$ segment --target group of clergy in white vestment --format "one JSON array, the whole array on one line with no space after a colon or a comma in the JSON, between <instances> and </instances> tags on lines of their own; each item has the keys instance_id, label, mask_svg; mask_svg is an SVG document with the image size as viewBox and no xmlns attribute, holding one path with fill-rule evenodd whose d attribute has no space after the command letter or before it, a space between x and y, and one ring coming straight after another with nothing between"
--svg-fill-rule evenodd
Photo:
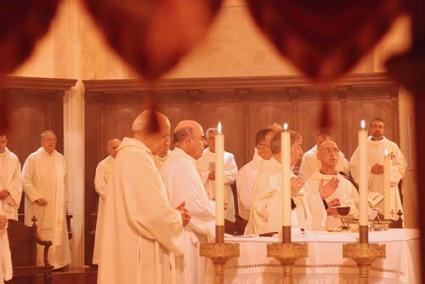
<instances>
[{"instance_id":1,"label":"group of clergy in white vestment","mask_svg":"<svg viewBox=\"0 0 425 284\"><path fill-rule=\"evenodd\" d=\"M7 231L8 220L18 220L18 212L23 190L26 196L25 203L25 223L30 227L33 223L32 218L36 217L37 231L41 239L51 241L52 245L49 250L48 259L54 269L62 268L70 264L71 256L66 223L66 214L68 199L66 183L66 164L64 156L56 151L57 138L54 132L46 129L41 135L41 147L27 157L21 173L21 165L17 156L6 147L8 142L6 134L0 132L0 284L12 278L12 266ZM37 247L37 263L44 264L43 257L43 251L42 247Z\"/></svg>"},{"instance_id":2,"label":"group of clergy in white vestment","mask_svg":"<svg viewBox=\"0 0 425 284\"><path fill-rule=\"evenodd\" d=\"M215 186L215 137L218 129L210 128L205 132L200 124L192 120L181 120L173 130L172 139L173 148L170 152L170 122L166 116L157 112L143 111L132 124L133 138L113 139L108 142L109 157L100 162L96 170L95 187L100 196L93 263L98 264L98 283L205 283L205 259L199 256L200 244L214 238L215 216L214 190ZM291 166L297 165L302 156L298 177L292 172L291 184L292 204L292 225L307 230L322 230L341 225L336 215L336 206L350 206L350 214L358 214L358 192L351 181L344 177L351 172L355 181L358 180L358 150L355 151L349 163L327 132L320 132L317 137L316 145L304 154L301 147L303 137L297 132L291 130ZM245 234L260 234L280 231L281 223L281 128L274 126L260 130L255 136L254 159L238 170L233 153L224 153L224 176L226 203L226 221L235 222L235 202L238 202L239 215L247 221ZM383 194L383 168L384 150L389 151L394 158L391 169L391 186L396 189L405 172L406 162L397 145L384 137L384 121L375 118L370 125L371 135L368 142L369 182L369 191ZM158 132L152 133L150 119L156 117L159 127ZM397 200L395 211L402 210L398 189L393 191ZM238 200L233 200L231 185L236 182ZM382 211L382 202L374 206Z\"/></svg>"}]
</instances>

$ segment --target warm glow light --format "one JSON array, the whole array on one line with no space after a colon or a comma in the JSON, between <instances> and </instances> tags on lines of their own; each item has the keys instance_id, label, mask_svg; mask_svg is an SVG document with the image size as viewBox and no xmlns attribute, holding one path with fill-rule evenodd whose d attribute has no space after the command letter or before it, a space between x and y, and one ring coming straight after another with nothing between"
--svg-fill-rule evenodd
<instances>
[{"instance_id":1,"label":"warm glow light","mask_svg":"<svg viewBox=\"0 0 425 284\"><path fill-rule=\"evenodd\" d=\"M384 151L384 156L388 156L388 150L386 148Z\"/></svg>"},{"instance_id":2,"label":"warm glow light","mask_svg":"<svg viewBox=\"0 0 425 284\"><path fill-rule=\"evenodd\" d=\"M283 126L283 128L285 131L288 130L288 123L285 122Z\"/></svg>"},{"instance_id":3,"label":"warm glow light","mask_svg":"<svg viewBox=\"0 0 425 284\"><path fill-rule=\"evenodd\" d=\"M361 121L360 125L362 129L365 129L366 125L365 120L361 120Z\"/></svg>"},{"instance_id":4,"label":"warm glow light","mask_svg":"<svg viewBox=\"0 0 425 284\"><path fill-rule=\"evenodd\" d=\"M220 134L221 132L221 122L218 122L218 124L217 129Z\"/></svg>"}]
</instances>

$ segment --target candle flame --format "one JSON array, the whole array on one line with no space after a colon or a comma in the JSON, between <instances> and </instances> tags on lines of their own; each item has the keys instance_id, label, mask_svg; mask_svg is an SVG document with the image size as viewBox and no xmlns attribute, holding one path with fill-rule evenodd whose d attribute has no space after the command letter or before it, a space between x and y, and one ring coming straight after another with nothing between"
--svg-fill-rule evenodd
<instances>
[{"instance_id":1,"label":"candle flame","mask_svg":"<svg viewBox=\"0 0 425 284\"><path fill-rule=\"evenodd\" d=\"M221 132L221 127L222 129L221 123L219 120L218 124L217 129L220 134Z\"/></svg>"},{"instance_id":2,"label":"candle flame","mask_svg":"<svg viewBox=\"0 0 425 284\"><path fill-rule=\"evenodd\" d=\"M388 154L389 154L387 149L385 149L384 152L384 156L388 156Z\"/></svg>"},{"instance_id":3,"label":"candle flame","mask_svg":"<svg viewBox=\"0 0 425 284\"><path fill-rule=\"evenodd\" d=\"M285 122L283 126L283 130L286 130L284 131L288 130L288 123Z\"/></svg>"},{"instance_id":4,"label":"candle flame","mask_svg":"<svg viewBox=\"0 0 425 284\"><path fill-rule=\"evenodd\" d=\"M366 125L365 120L361 120L361 121L360 125L362 129L365 129Z\"/></svg>"}]
</instances>

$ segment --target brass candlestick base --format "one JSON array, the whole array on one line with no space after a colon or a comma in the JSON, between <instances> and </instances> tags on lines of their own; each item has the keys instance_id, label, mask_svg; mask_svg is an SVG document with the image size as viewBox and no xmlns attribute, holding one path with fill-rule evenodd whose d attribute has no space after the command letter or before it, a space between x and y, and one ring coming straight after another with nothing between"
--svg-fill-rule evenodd
<instances>
[{"instance_id":1,"label":"brass candlestick base","mask_svg":"<svg viewBox=\"0 0 425 284\"><path fill-rule=\"evenodd\" d=\"M267 244L267 256L272 257L278 260L282 264L283 268L283 283L287 284L292 283L292 266L298 258L308 257L308 245L303 243L291 243L290 227L282 227L282 243L273 243Z\"/></svg>"},{"instance_id":2,"label":"brass candlestick base","mask_svg":"<svg viewBox=\"0 0 425 284\"><path fill-rule=\"evenodd\" d=\"M203 243L200 247L200 255L211 259L213 263L215 270L214 280L214 284L224 284L224 266L227 261L231 258L239 256L239 243Z\"/></svg>"},{"instance_id":3,"label":"brass candlestick base","mask_svg":"<svg viewBox=\"0 0 425 284\"><path fill-rule=\"evenodd\" d=\"M373 261L379 258L385 258L385 244L356 243L352 244L343 244L343 256L346 258L350 258L354 260L357 264L359 268L359 283L364 284L369 283L369 270L371 265Z\"/></svg>"},{"instance_id":4,"label":"brass candlestick base","mask_svg":"<svg viewBox=\"0 0 425 284\"><path fill-rule=\"evenodd\" d=\"M224 225L216 225L215 231L216 233L216 243L202 243L200 247L200 255L211 259L213 263L215 271L214 280L215 284L224 284L224 266L227 261L231 258L239 256L239 244L235 243L224 243Z\"/></svg>"}]
</instances>

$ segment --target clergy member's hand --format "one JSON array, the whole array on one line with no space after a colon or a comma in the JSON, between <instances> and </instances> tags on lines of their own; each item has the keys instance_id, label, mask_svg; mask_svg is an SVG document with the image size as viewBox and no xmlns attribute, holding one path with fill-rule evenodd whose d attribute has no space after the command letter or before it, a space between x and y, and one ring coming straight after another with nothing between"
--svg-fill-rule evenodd
<instances>
[{"instance_id":1,"label":"clergy member's hand","mask_svg":"<svg viewBox=\"0 0 425 284\"><path fill-rule=\"evenodd\" d=\"M328 215L336 215L337 212L335 207L340 206L340 202L338 198L332 200L328 202L327 201L328 206L329 206L327 210Z\"/></svg>"},{"instance_id":2,"label":"clergy member's hand","mask_svg":"<svg viewBox=\"0 0 425 284\"><path fill-rule=\"evenodd\" d=\"M322 180L319 186L319 192L322 199L325 199L335 192L339 184L339 180L336 178L331 178L326 184L322 178Z\"/></svg>"},{"instance_id":3,"label":"clergy member's hand","mask_svg":"<svg viewBox=\"0 0 425 284\"><path fill-rule=\"evenodd\" d=\"M9 195L9 191L6 189L4 189L0 191L0 200L2 200L6 199Z\"/></svg>"},{"instance_id":4,"label":"clergy member's hand","mask_svg":"<svg viewBox=\"0 0 425 284\"><path fill-rule=\"evenodd\" d=\"M376 165L373 165L371 169L371 173L376 174L374 175L379 175L383 174L384 170L384 167L383 166L379 164L374 164Z\"/></svg>"},{"instance_id":5,"label":"clergy member's hand","mask_svg":"<svg viewBox=\"0 0 425 284\"><path fill-rule=\"evenodd\" d=\"M47 204L47 200L43 198L40 198L36 200L35 203L40 206L46 206Z\"/></svg>"},{"instance_id":6,"label":"clergy member's hand","mask_svg":"<svg viewBox=\"0 0 425 284\"><path fill-rule=\"evenodd\" d=\"M0 215L0 231L4 230L6 228L7 224L7 217L4 215Z\"/></svg>"},{"instance_id":7,"label":"clergy member's hand","mask_svg":"<svg viewBox=\"0 0 425 284\"><path fill-rule=\"evenodd\" d=\"M291 178L291 194L293 197L297 195L300 189L304 186L305 182L304 178L300 177L295 177Z\"/></svg>"},{"instance_id":8,"label":"clergy member's hand","mask_svg":"<svg viewBox=\"0 0 425 284\"><path fill-rule=\"evenodd\" d=\"M183 202L175 209L177 210L181 213L183 226L184 228L189 222L191 217L188 211L185 207L185 202Z\"/></svg>"},{"instance_id":9,"label":"clergy member's hand","mask_svg":"<svg viewBox=\"0 0 425 284\"><path fill-rule=\"evenodd\" d=\"M215 170L211 171L210 172L208 176L208 179L211 180L215 180Z\"/></svg>"}]
</instances>

